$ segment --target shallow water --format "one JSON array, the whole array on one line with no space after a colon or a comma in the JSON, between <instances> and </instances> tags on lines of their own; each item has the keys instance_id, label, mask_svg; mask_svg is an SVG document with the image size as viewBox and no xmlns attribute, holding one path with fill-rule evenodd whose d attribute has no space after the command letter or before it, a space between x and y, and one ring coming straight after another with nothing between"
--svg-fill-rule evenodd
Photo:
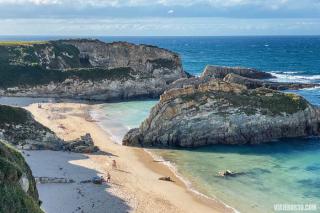
<instances>
[{"instance_id":1,"label":"shallow water","mask_svg":"<svg viewBox=\"0 0 320 213\"><path fill-rule=\"evenodd\" d=\"M135 101L114 103L110 103L98 105L95 109L90 112L93 119L99 121L98 124L109 133L114 141L120 144L122 143L122 139L125 134L132 128L139 127L140 123L147 117L151 108L158 102L154 100L150 100L148 101Z\"/></svg>"},{"instance_id":2,"label":"shallow water","mask_svg":"<svg viewBox=\"0 0 320 213\"><path fill-rule=\"evenodd\" d=\"M212 146L194 149L157 150L157 149L151 150L156 154L173 163L180 174L191 182L192 187L196 189L202 193L211 197L217 197L227 204L234 207L242 212L273 212L273 204L281 204L286 203L295 204L320 203L320 140L316 138L285 140L280 142L260 145L258 146ZM104 104L99 107L99 111L94 111L94 118L100 121L100 125L111 134L120 142L123 136L129 128L135 127L139 126L140 122L146 117L149 111L156 101L136 101L111 104ZM217 176L218 172L228 169L242 174L236 177L222 178Z\"/></svg>"},{"instance_id":3,"label":"shallow water","mask_svg":"<svg viewBox=\"0 0 320 213\"><path fill-rule=\"evenodd\" d=\"M207 195L221 199L227 204L234 207L242 212L274 212L273 205L285 203L292 204L318 204L318 213L320 209L320 140L316 138L290 140L257 146L217 146L205 147L192 150L153 150L158 154L173 163L181 174L189 180L194 188ZM276 76L278 81L288 82L287 81L320 83L320 36L309 36L279 37L271 36L269 37L97 37L102 40L107 41L125 40L131 42L155 45L178 52L182 57L184 68L197 76L207 64L253 67L270 72ZM124 135L130 128L137 127L147 116L150 109L158 101L136 101L134 102L113 103L99 105L96 110L91 112L94 118L112 135L114 140L120 143ZM313 104L320 105L320 88L314 88L295 91L291 91L302 95ZM244 174L231 178L222 178L216 176L219 171L228 169ZM19 39L32 40L58 39L60 37L12 37L0 38L0 40L15 40ZM13 100L0 100L6 102Z\"/></svg>"}]
</instances>

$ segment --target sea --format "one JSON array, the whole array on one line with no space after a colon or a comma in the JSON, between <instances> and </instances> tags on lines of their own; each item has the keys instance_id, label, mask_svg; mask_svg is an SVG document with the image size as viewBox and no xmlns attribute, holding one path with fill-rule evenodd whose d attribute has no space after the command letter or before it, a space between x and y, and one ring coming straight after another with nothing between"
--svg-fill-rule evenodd
<instances>
[{"instance_id":1,"label":"sea","mask_svg":"<svg viewBox=\"0 0 320 213\"><path fill-rule=\"evenodd\" d=\"M280 212L286 207L288 211L281 212L296 212L300 209L312 212L320 212L320 139L316 137L289 139L259 145L250 145L232 146L220 145L210 146L193 149L152 149L152 153L162 159L175 170L180 177L187 183L191 190L213 199L218 199L240 212L249 213L259 213ZM320 83L320 36L273 36L211 37L106 37L94 37L107 42L118 41L126 41L138 44L145 44L154 45L174 51L181 55L185 71L199 76L207 64L217 65L250 67L269 72L276 76L276 81L287 82ZM108 103L98 104L95 110L90 113L108 133L112 135L115 142L121 144L122 137L131 128L139 127L140 123L147 117L150 110L159 100L146 100L115 103ZM313 104L320 106L320 87L288 91L302 95ZM66 37L23 37L1 36L0 40L41 40L65 38ZM217 173L228 169L243 174L235 177L219 177Z\"/></svg>"}]
</instances>

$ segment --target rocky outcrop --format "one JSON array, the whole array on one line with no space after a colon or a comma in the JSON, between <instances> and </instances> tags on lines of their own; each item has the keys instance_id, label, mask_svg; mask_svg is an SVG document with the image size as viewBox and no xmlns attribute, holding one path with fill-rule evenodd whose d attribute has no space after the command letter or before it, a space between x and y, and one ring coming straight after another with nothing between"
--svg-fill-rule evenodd
<instances>
[{"instance_id":1,"label":"rocky outcrop","mask_svg":"<svg viewBox=\"0 0 320 213\"><path fill-rule=\"evenodd\" d=\"M35 180L29 167L26 163L22 155L7 143L6 141L0 140L0 204L0 212L14 212L37 213L42 213L42 210L40 208L40 204L38 192L36 186Z\"/></svg>"},{"instance_id":2,"label":"rocky outcrop","mask_svg":"<svg viewBox=\"0 0 320 213\"><path fill-rule=\"evenodd\" d=\"M116 100L140 98L153 98L158 97L167 89L169 84L178 79L188 75L183 71L180 57L175 53L158 47L145 45L136 45L125 42L106 43L96 40L80 39L78 40L64 40L30 44L26 45L0 46L0 53L5 56L0 59L0 95L11 96L54 97L65 98L99 100Z\"/></svg>"},{"instance_id":3,"label":"rocky outcrop","mask_svg":"<svg viewBox=\"0 0 320 213\"><path fill-rule=\"evenodd\" d=\"M269 73L268 73L256 70L257 69L238 67L232 67L220 66L208 65L203 72L201 76L201 78L207 78L211 79L214 78L218 79L222 79L231 73L239 75L244 77L256 79L267 79L276 78Z\"/></svg>"},{"instance_id":4,"label":"rocky outcrop","mask_svg":"<svg viewBox=\"0 0 320 213\"><path fill-rule=\"evenodd\" d=\"M35 120L32 116L27 110L20 108L8 106L0 105L0 138L8 141L12 144L23 150L52 150L57 151L62 150L81 153L88 153L97 152L98 148L94 145L90 134L85 135L80 138L73 141L65 141L56 136L55 133Z\"/></svg>"},{"instance_id":5,"label":"rocky outcrop","mask_svg":"<svg viewBox=\"0 0 320 213\"><path fill-rule=\"evenodd\" d=\"M94 144L91 136L88 132L86 135L82 136L78 139L71 141L70 141L67 143L65 143L63 149L69 151L79 153L93 153L99 151L98 147L94 146Z\"/></svg>"},{"instance_id":6,"label":"rocky outcrop","mask_svg":"<svg viewBox=\"0 0 320 213\"><path fill-rule=\"evenodd\" d=\"M250 78L243 77L239 75L231 73L226 76L225 76L223 80L230 83L234 83L244 85L248 88L251 89L260 88L258 87L263 87L275 90L296 90L306 88L312 88L318 86L319 86L319 84L295 83L279 82L275 82L262 80Z\"/></svg>"},{"instance_id":7,"label":"rocky outcrop","mask_svg":"<svg viewBox=\"0 0 320 213\"><path fill-rule=\"evenodd\" d=\"M216 79L212 79L205 83L186 85L182 88L175 88L165 92L161 97L159 103L152 109L148 118L141 124L140 128L131 130L126 135L123 140L123 145L144 146L164 146L195 147L214 144L257 144L271 141L275 139L307 136L310 135L319 135L320 129L320 110L310 104L303 98L297 95L291 94L286 94L265 88L249 89L245 86L226 82Z\"/></svg>"}]
</instances>

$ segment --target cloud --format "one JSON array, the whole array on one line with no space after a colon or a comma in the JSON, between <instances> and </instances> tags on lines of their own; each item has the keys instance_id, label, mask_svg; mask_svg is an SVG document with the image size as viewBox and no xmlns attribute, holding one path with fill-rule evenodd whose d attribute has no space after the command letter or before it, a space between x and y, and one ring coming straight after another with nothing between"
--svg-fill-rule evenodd
<instances>
[{"instance_id":1,"label":"cloud","mask_svg":"<svg viewBox=\"0 0 320 213\"><path fill-rule=\"evenodd\" d=\"M98 36L130 36L168 36L172 35L181 36L214 36L237 35L320 35L320 19L242 19L220 18L139 18L132 19L124 18L111 18L109 19L6 19L0 20L0 35L51 35L74 36L87 36L91 37Z\"/></svg>"},{"instance_id":2,"label":"cloud","mask_svg":"<svg viewBox=\"0 0 320 213\"><path fill-rule=\"evenodd\" d=\"M311 18L320 17L320 0L151 0L60 0L0 0L0 17L5 18L24 18L63 17L154 17L165 17L170 15L169 11L174 11L176 17L228 17L251 18L303 18L301 17Z\"/></svg>"}]
</instances>

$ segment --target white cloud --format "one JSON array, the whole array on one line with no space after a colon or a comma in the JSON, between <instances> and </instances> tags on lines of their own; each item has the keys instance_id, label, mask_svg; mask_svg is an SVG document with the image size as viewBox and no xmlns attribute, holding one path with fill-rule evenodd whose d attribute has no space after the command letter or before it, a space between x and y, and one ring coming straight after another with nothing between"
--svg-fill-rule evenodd
<instances>
[{"instance_id":1,"label":"white cloud","mask_svg":"<svg viewBox=\"0 0 320 213\"><path fill-rule=\"evenodd\" d=\"M236 35L299 35L303 34L308 35L312 35L320 34L320 19L242 19L220 18L161 18L137 19L111 18L109 19L19 19L8 19L0 20L0 35L51 35L74 36L103 36L107 35L114 36L166 36L175 35L182 36L189 35L187 36Z\"/></svg>"},{"instance_id":2,"label":"white cloud","mask_svg":"<svg viewBox=\"0 0 320 213\"><path fill-rule=\"evenodd\" d=\"M189 6L201 4L205 5L209 5L213 7L231 7L247 5L252 5L266 7L274 8L276 7L287 6L291 4L299 4L300 6L307 5L311 3L320 5L318 0L263 0L153 0L155 1L147 0L0 0L0 4L22 4L29 5L27 4L42 5L52 5L59 4L70 5L87 6L102 7L111 6L115 7L132 6L147 6L151 5L174 6Z\"/></svg>"}]
</instances>

